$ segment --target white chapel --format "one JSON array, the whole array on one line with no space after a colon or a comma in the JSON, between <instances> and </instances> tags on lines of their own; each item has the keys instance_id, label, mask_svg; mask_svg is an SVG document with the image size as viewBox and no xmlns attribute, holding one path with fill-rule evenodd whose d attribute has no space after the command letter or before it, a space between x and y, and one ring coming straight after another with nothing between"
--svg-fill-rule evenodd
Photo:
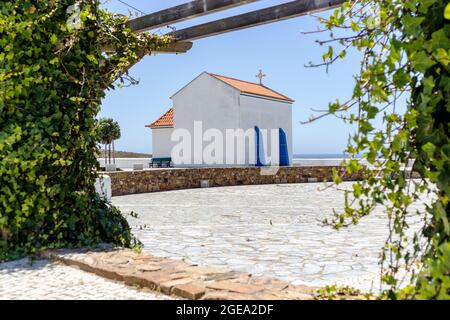
<instances>
[{"instance_id":1,"label":"white chapel","mask_svg":"<svg viewBox=\"0 0 450 320\"><path fill-rule=\"evenodd\" d=\"M259 83L255 83L220 75L203 72L171 97L174 105L157 120L146 126L152 129L153 161L160 159L170 160L171 164L176 167L232 166L269 166L274 165L287 166L292 164L292 110L293 100L278 92Z\"/></svg>"}]
</instances>

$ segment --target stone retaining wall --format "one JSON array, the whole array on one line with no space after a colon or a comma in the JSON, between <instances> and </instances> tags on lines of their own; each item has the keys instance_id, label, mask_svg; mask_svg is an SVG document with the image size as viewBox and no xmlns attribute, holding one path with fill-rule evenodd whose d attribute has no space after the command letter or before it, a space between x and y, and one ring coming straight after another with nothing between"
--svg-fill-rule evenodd
<instances>
[{"instance_id":1,"label":"stone retaining wall","mask_svg":"<svg viewBox=\"0 0 450 320\"><path fill-rule=\"evenodd\" d=\"M141 193L197 188L200 188L202 183L207 182L208 187L268 184L297 183L332 181L332 169L336 168L344 181L360 180L363 173L348 175L343 167L334 167L329 166L319 167L314 167L281 167L276 173L270 172L271 168L258 168L254 167L236 168L199 168L177 169L166 169L135 171L110 172L106 173L111 177L112 191L113 196Z\"/></svg>"}]
</instances>

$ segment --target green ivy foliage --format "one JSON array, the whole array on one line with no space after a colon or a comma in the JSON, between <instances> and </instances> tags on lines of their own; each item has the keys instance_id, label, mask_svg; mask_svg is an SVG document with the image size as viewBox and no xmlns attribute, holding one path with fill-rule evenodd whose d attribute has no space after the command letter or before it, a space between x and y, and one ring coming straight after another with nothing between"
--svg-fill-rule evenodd
<instances>
[{"instance_id":1,"label":"green ivy foliage","mask_svg":"<svg viewBox=\"0 0 450 320\"><path fill-rule=\"evenodd\" d=\"M97 150L95 132L97 114L106 88L114 88L113 83L117 78L125 82L127 69L145 54L169 43L170 39L157 37L153 35L135 35L126 26L126 18L118 17L99 9L99 1L93 0L74 1L70 0L18 0L0 2L0 261L26 254L32 254L48 248L92 245L103 242L124 246L134 245L128 223L117 209L106 203L97 196L94 187L98 166L95 155Z\"/></svg>"},{"instance_id":2,"label":"green ivy foliage","mask_svg":"<svg viewBox=\"0 0 450 320\"><path fill-rule=\"evenodd\" d=\"M354 184L352 192L346 193L346 204L344 212L336 212L332 224L337 228L356 223L378 206L383 206L390 228L390 233L382 254L382 279L390 288L384 292L384 298L397 299L450 299L450 84L450 8L448 0L398 1L359 0L346 3L328 19L319 18L327 31L331 31L331 38L318 42L323 45L331 44L323 57L323 65L328 66L334 62L345 57L348 50L359 50L362 55L360 72L355 77L355 88L347 102L336 101L330 104L328 113L340 117L348 123L358 125L357 133L351 137L347 151L351 155L361 154L374 169L366 171L365 180ZM408 217L415 214L422 218L423 223L421 231L410 235ZM413 202L424 196L432 201L426 207L426 212L411 212L410 207ZM402 287L397 274L402 268L411 272L410 286ZM401 168L414 160L413 170L420 175L420 180L411 180L408 173ZM362 169L361 164L355 158L346 165L349 172ZM383 124L381 128L377 124L381 118ZM400 108L401 104L406 105L406 111ZM335 175L335 181L340 182L339 176Z\"/></svg>"}]
</instances>

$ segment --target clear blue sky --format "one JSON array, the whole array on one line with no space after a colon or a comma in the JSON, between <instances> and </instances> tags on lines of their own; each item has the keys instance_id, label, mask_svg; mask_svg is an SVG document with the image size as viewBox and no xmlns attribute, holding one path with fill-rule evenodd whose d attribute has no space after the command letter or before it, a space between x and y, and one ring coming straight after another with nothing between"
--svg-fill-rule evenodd
<instances>
[{"instance_id":1,"label":"clear blue sky","mask_svg":"<svg viewBox=\"0 0 450 320\"><path fill-rule=\"evenodd\" d=\"M322 68L304 68L309 61L320 62L325 49L314 42L320 35L303 35L302 32L316 30L320 25L314 17L305 16L297 18L195 41L193 49L186 54L180 55L160 55L147 57L131 70L131 75L140 80L139 85L108 92L103 102L100 117L111 117L118 121L122 130L122 138L116 142L116 150L140 152L151 152L151 130L143 127L164 113L172 105L169 97L203 71L221 74L250 81L256 81L255 76L260 68L268 75L264 82L268 86L296 100L293 106L293 126L294 154L336 153L342 153L352 128L332 116L311 124L303 125L299 123L308 119L313 113L310 108L326 109L329 102L338 98L343 100L349 97L353 88L353 75L357 73L359 62L358 55L351 52L346 59L331 67L328 73ZM178 28L200 23L284 2L287 1L263 0L256 3L247 5L175 25ZM144 1L140 0L124 0L128 3L147 13L184 3L189 0ZM117 0L105 1L104 6L111 11L128 14L129 8Z\"/></svg>"}]
</instances>

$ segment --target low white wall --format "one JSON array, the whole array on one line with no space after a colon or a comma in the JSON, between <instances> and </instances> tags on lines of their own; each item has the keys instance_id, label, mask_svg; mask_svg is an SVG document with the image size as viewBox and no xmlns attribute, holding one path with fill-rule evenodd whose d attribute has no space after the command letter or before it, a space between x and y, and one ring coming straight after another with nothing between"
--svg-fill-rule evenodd
<instances>
[{"instance_id":1,"label":"low white wall","mask_svg":"<svg viewBox=\"0 0 450 320\"><path fill-rule=\"evenodd\" d=\"M112 193L111 180L110 176L106 175L100 175L96 180L95 184L95 188L98 195L106 201L111 203Z\"/></svg>"},{"instance_id":2,"label":"low white wall","mask_svg":"<svg viewBox=\"0 0 450 320\"><path fill-rule=\"evenodd\" d=\"M296 166L340 166L342 162L343 159L304 159L294 158L293 161L293 165Z\"/></svg>"},{"instance_id":3,"label":"low white wall","mask_svg":"<svg viewBox=\"0 0 450 320\"><path fill-rule=\"evenodd\" d=\"M148 168L151 158L116 158L115 161L117 168L124 169L133 169L133 165L136 164L143 164L144 168ZM103 158L96 158L102 168L105 166L105 159Z\"/></svg>"},{"instance_id":4,"label":"low white wall","mask_svg":"<svg viewBox=\"0 0 450 320\"><path fill-rule=\"evenodd\" d=\"M293 165L296 166L312 167L317 166L341 166L344 159L340 158L310 159L298 158L294 158L293 161ZM414 163L414 160L410 160L406 166L401 166L400 169L402 170L406 169L410 171ZM367 161L363 159L359 159L358 161L364 166L370 169L374 169L374 167L367 162Z\"/></svg>"}]
</instances>

